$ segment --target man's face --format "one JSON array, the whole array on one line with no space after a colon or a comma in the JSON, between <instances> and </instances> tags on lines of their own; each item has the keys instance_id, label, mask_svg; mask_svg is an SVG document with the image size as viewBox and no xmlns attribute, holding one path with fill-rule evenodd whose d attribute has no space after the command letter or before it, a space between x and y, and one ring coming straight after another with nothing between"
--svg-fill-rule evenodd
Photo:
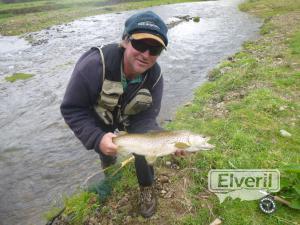
<instances>
[{"instance_id":1,"label":"man's face","mask_svg":"<svg viewBox=\"0 0 300 225\"><path fill-rule=\"evenodd\" d=\"M142 48L144 44L150 46L154 46L154 48L161 48L161 45L156 41L152 39L143 39L141 40L132 40L125 43L124 48L125 46L124 59L124 70L125 74L131 78L134 78L135 75L141 74L150 68L154 65L159 55L152 55L148 49L143 52L136 49L138 44L138 48L141 44Z\"/></svg>"}]
</instances>

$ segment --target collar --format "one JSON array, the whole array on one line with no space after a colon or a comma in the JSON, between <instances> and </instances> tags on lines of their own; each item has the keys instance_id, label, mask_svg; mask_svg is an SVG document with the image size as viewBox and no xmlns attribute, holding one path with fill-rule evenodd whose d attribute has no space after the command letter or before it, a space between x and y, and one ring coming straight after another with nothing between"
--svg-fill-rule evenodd
<instances>
[{"instance_id":1,"label":"collar","mask_svg":"<svg viewBox=\"0 0 300 225\"><path fill-rule=\"evenodd\" d=\"M124 91L128 86L128 84L141 83L142 81L142 76L141 74L137 75L134 79L130 80L126 79L126 77L123 70L123 60L121 60L121 69L120 67L121 75L121 81Z\"/></svg>"}]
</instances>

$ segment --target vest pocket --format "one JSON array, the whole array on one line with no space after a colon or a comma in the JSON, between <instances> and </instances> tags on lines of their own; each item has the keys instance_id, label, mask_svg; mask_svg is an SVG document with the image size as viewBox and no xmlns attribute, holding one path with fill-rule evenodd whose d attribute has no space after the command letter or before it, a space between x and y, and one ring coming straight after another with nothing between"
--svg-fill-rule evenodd
<instances>
[{"instance_id":1,"label":"vest pocket","mask_svg":"<svg viewBox=\"0 0 300 225\"><path fill-rule=\"evenodd\" d=\"M118 104L119 98L123 93L123 88L121 82L112 81L105 79L103 83L102 90L100 97L100 98L98 101L99 106L104 108L110 111L113 111L116 105Z\"/></svg>"},{"instance_id":2,"label":"vest pocket","mask_svg":"<svg viewBox=\"0 0 300 225\"><path fill-rule=\"evenodd\" d=\"M152 98L151 94L148 89L140 89L137 93L135 97L127 104L124 110L124 114L127 115L134 115L139 113L149 108L152 104Z\"/></svg>"},{"instance_id":3,"label":"vest pocket","mask_svg":"<svg viewBox=\"0 0 300 225\"><path fill-rule=\"evenodd\" d=\"M123 93L123 87L121 83L121 82L112 81L105 79L103 82L102 89L98 101L98 105L95 106L95 110L99 116L105 124L109 125L113 124L113 117L112 113L117 105L120 97Z\"/></svg>"}]
</instances>

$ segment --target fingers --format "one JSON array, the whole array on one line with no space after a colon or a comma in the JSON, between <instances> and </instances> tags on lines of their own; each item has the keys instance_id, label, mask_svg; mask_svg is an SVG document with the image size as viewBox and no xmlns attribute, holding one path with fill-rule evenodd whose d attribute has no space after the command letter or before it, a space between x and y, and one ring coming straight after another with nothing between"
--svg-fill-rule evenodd
<instances>
[{"instance_id":1,"label":"fingers","mask_svg":"<svg viewBox=\"0 0 300 225\"><path fill-rule=\"evenodd\" d=\"M109 156L115 156L117 153L117 145L114 144L112 140L113 137L116 137L116 135L112 133L106 133L103 137L100 143L99 147L102 153Z\"/></svg>"},{"instance_id":2,"label":"fingers","mask_svg":"<svg viewBox=\"0 0 300 225\"><path fill-rule=\"evenodd\" d=\"M106 155L111 156L115 156L117 153L117 151L115 147L113 146L108 145L108 146L102 149L102 152Z\"/></svg>"},{"instance_id":3,"label":"fingers","mask_svg":"<svg viewBox=\"0 0 300 225\"><path fill-rule=\"evenodd\" d=\"M175 155L181 157L185 156L186 155L186 151L181 149L177 149L179 150L176 150Z\"/></svg>"}]
</instances>

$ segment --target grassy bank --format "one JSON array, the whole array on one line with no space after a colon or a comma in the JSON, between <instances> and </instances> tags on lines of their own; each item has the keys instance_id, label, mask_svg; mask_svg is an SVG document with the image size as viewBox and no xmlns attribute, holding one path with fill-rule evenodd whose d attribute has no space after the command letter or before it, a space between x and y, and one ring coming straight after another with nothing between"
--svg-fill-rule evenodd
<instances>
[{"instance_id":1,"label":"grassy bank","mask_svg":"<svg viewBox=\"0 0 300 225\"><path fill-rule=\"evenodd\" d=\"M47 1L42 0L38 1L28 1L16 3L0 3L0 35L18 35L47 28L50 26L69 22L82 17L122 11L143 8L158 5L175 3L188 2L188 0L151 0L147 1L141 0L142 1L130 0L80 0L66 0L58 1L60 0Z\"/></svg>"},{"instance_id":2,"label":"grassy bank","mask_svg":"<svg viewBox=\"0 0 300 225\"><path fill-rule=\"evenodd\" d=\"M209 74L211 82L208 82L196 90L193 104L179 111L174 122L167 126L172 129L191 129L201 133L206 133L213 137L213 140L217 147L214 152L198 155L192 160L192 166L198 168L203 173L189 174L193 181L193 185L191 189L192 199L197 199L193 205L197 212L188 216L183 220L185 224L208 224L215 217L223 218L224 224L300 224L300 212L280 204L276 213L272 215L265 215L258 208L258 201L244 201L227 199L221 206L214 195L207 199L195 198L207 189L207 174L209 169L214 168L241 168L245 169L260 168L279 169L289 164L300 164L300 56L299 48L300 2L283 0L277 1L265 0L247 1L240 8L263 18L265 22L261 29L262 37L258 40L245 43L242 51L224 61ZM282 136L279 130L285 130L291 133L290 137ZM207 205L202 206L204 201ZM290 201L296 200L291 198Z\"/></svg>"},{"instance_id":3,"label":"grassy bank","mask_svg":"<svg viewBox=\"0 0 300 225\"><path fill-rule=\"evenodd\" d=\"M245 43L242 51L228 58L209 74L210 80L196 90L192 103L177 112L175 120L167 125L167 129L185 129L209 135L216 147L213 151L191 155L183 159L167 159L176 163L178 168L169 168L163 159L156 165L158 177L165 176L169 177L167 187L171 197L166 196L159 198L160 204L158 212L153 218L146 220L131 213L134 207L128 206L136 204L137 183L132 165L123 170L123 178L117 183L113 195L105 205L82 217L86 224L121 224L177 224L208 224L216 218L221 218L224 225L267 224L300 224L300 211L278 203L278 210L272 215L263 214L258 208L258 200L250 201L242 201L238 199L227 199L221 205L215 195L207 190L208 173L209 169L236 169L280 169L289 164L300 165L300 23L300 6L299 1L278 0L251 0L241 6L241 9L262 17L265 21L261 29L262 36L258 40ZM282 192L283 195L297 206L297 198ZM76 215L76 210L70 212L72 205L68 205L69 214ZM294 177L286 173L282 173L282 178L289 177ZM290 135L283 135L282 130L286 131ZM85 201L88 208L91 204ZM70 218L65 213L64 218Z\"/></svg>"}]
</instances>

